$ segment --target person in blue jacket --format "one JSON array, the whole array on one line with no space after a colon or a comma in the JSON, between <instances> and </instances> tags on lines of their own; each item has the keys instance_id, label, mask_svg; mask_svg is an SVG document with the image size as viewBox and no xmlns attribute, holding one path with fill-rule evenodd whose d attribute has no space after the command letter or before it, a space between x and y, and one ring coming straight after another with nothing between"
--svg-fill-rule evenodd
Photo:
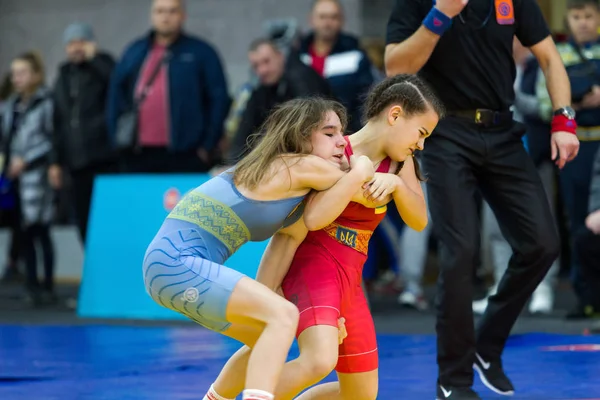
<instances>
[{"instance_id":1,"label":"person in blue jacket","mask_svg":"<svg viewBox=\"0 0 600 400\"><path fill-rule=\"evenodd\" d=\"M208 170L212 161L210 155L214 153L223 132L224 124L231 103L221 61L215 49L208 43L184 32L185 9L182 0L154 0L151 13L152 29L147 35L136 40L127 47L112 76L108 97L108 124L109 134L114 144L119 117L132 110L135 102L139 103L136 141L133 149L124 149L122 157L124 168L127 172L200 172Z\"/></svg>"}]
</instances>

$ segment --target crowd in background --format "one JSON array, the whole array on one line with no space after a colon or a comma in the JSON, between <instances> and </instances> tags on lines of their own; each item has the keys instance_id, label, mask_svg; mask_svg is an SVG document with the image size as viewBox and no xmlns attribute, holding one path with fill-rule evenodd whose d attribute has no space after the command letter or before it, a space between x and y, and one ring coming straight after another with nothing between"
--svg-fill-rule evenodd
<instances>
[{"instance_id":1,"label":"crowd in background","mask_svg":"<svg viewBox=\"0 0 600 400\"><path fill-rule=\"evenodd\" d=\"M292 98L315 95L338 99L350 112L349 133L361 127L362 102L367 89L385 76L383 61L383 39L362 40L344 31L343 6L336 0L315 0L310 11L311 32L302 33L294 19L270 20L264 24L264 37L254 39L248 49L249 78L231 97L218 49L184 31L185 9L179 0L154 0L151 11L152 28L130 43L118 59L102 50L89 23L74 22L65 29L63 39L67 59L59 67L56 82L46 82L43 61L38 53L31 51L15 56L0 89L0 223L9 229L11 240L2 279L6 282L25 282L25 300L35 306L57 302L54 287L54 251L50 233L51 224L76 222L81 240L85 244L94 178L103 173L217 173L234 164L252 145L254 136L274 106ZM580 156L559 172L550 158L549 140L551 109L541 70L528 50L515 41L514 55L516 66L514 117L528 127L524 142L537 167L564 238L564 253L532 296L529 312L551 314L559 272L567 271L579 304L567 314L569 318L594 318L600 310L600 255L594 243L600 233L600 159L597 155L600 142L600 10L594 1L568 11L567 20L570 36L558 46L571 81L581 144ZM423 285L429 251L436 248L430 227L419 233L403 226L399 216L391 210L371 241L369 259L364 276L370 291L394 293L401 305L425 311L429 304ZM480 265L491 263L493 280L484 297L473 302L474 313L484 313L488 297L492 296L512 254L487 203L480 201L482 229ZM44 278L41 284L38 279L38 261L42 262ZM484 268L474 271L473 280L481 280Z\"/></svg>"}]
</instances>

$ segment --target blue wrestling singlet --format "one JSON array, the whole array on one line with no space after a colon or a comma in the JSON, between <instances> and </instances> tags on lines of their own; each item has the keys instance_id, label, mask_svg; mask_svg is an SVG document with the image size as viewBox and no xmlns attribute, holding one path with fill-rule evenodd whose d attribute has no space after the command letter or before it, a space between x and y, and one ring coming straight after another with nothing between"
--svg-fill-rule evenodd
<instances>
[{"instance_id":1,"label":"blue wrestling singlet","mask_svg":"<svg viewBox=\"0 0 600 400\"><path fill-rule=\"evenodd\" d=\"M147 249L143 265L144 282L148 293L158 304L178 312L211 330L222 332L230 326L226 318L226 310L229 298L236 283L245 275L222 264L241 246L248 241L262 241L271 237L276 231L297 221L303 214L303 196L273 201L259 201L246 198L238 191L233 182L232 169L207 182L185 195L167 217L159 231Z\"/></svg>"}]
</instances>

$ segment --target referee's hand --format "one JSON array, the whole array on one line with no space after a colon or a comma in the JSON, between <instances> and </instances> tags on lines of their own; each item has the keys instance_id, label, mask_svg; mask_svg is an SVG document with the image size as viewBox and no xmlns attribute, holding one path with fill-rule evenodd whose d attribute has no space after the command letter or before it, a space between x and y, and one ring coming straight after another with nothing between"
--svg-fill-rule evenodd
<instances>
[{"instance_id":1,"label":"referee's hand","mask_svg":"<svg viewBox=\"0 0 600 400\"><path fill-rule=\"evenodd\" d=\"M573 160L577 155L579 150L580 144L577 136L571 133L562 131L552 133L551 138L551 157L559 168L562 169L566 163Z\"/></svg>"},{"instance_id":2,"label":"referee's hand","mask_svg":"<svg viewBox=\"0 0 600 400\"><path fill-rule=\"evenodd\" d=\"M452 18L459 14L464 8L467 4L469 0L437 0L435 7L444 14L449 17Z\"/></svg>"}]
</instances>

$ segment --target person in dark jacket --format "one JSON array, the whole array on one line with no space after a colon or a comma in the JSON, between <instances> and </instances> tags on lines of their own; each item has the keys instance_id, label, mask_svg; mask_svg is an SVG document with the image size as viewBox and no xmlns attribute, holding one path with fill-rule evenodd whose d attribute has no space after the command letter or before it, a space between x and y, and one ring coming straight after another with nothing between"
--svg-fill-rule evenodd
<instances>
[{"instance_id":1,"label":"person in dark jacket","mask_svg":"<svg viewBox=\"0 0 600 400\"><path fill-rule=\"evenodd\" d=\"M349 131L354 132L361 128L362 102L366 92L374 82L375 78L372 65L366 53L360 48L358 39L351 35L342 32L344 19L342 6L339 0L314 0L310 18L313 31L303 39L300 46L300 59L327 80L335 97L347 108L349 115Z\"/></svg>"},{"instance_id":2,"label":"person in dark jacket","mask_svg":"<svg viewBox=\"0 0 600 400\"><path fill-rule=\"evenodd\" d=\"M596 318L600 317L600 150L595 156L592 174L589 202L585 222L585 226L580 228L574 235L574 249L581 264L581 275L587 284L588 289L579 300L587 318ZM596 328L600 328L599 324Z\"/></svg>"},{"instance_id":3,"label":"person in dark jacket","mask_svg":"<svg viewBox=\"0 0 600 400\"><path fill-rule=\"evenodd\" d=\"M571 86L571 101L576 112L577 136L581 143L577 159L560 171L560 187L568 222L568 233L571 237L584 228L587 213L592 169L595 155L600 148L600 36L598 32L600 27L600 2L596 0L568 0L567 5L566 21L570 35L568 40L557 45L558 50L567 72ZM570 280L575 293L579 300L575 307L566 314L568 319L585 319L591 316L586 312L584 301L588 296L587 280L580 274L580 265L577 252L571 252L570 263ZM548 123L552 116L551 98L544 86L544 79L539 79L537 94L540 100L541 117Z\"/></svg>"},{"instance_id":4,"label":"person in dark jacket","mask_svg":"<svg viewBox=\"0 0 600 400\"><path fill-rule=\"evenodd\" d=\"M231 147L228 152L226 160L229 165L234 164L251 148L250 136L258 131L272 108L281 103L295 98L316 95L327 97L331 97L331 91L326 81L313 70L304 64L296 57L294 52L290 53L287 58L272 40L262 38L254 41L249 47L249 60L253 70L259 79L259 84L253 91L247 103Z\"/></svg>"},{"instance_id":5,"label":"person in dark jacket","mask_svg":"<svg viewBox=\"0 0 600 400\"><path fill-rule=\"evenodd\" d=\"M66 46L67 60L59 68L58 76L54 88L54 134L52 158L52 164L49 170L49 178L52 185L57 189L62 186L62 177L64 170L68 171L72 179L73 187L72 193L81 241L85 242L90 205L94 180L97 175L111 171L115 161L109 140L105 117L106 111L106 99L111 73L114 67L114 61L111 55L97 51L93 30L90 25L83 23L73 23L67 27L64 33L64 42Z\"/></svg>"},{"instance_id":6,"label":"person in dark jacket","mask_svg":"<svg viewBox=\"0 0 600 400\"><path fill-rule=\"evenodd\" d=\"M0 171L0 226L9 228L10 242L6 258L6 265L0 279L0 283L13 283L21 281L23 277L19 261L23 258L22 249L22 234L20 210L20 204L17 191L2 176L2 171ZM11 73L7 72L0 83L0 126L1 128L4 115L3 111L14 90L12 83ZM0 165L3 165L8 151L6 139L3 136L0 140Z\"/></svg>"},{"instance_id":7,"label":"person in dark jacket","mask_svg":"<svg viewBox=\"0 0 600 400\"><path fill-rule=\"evenodd\" d=\"M202 172L208 170L212 161L210 155L216 148L223 133L224 123L231 103L222 64L216 51L209 43L184 33L182 27L186 16L182 0L154 0L152 7L152 31L144 37L137 40L127 47L112 76L108 101L108 125L110 137L115 142L119 117L131 110L135 100L143 93L147 94L139 107L136 143L133 149L127 149L123 156L125 172Z\"/></svg>"}]
</instances>

